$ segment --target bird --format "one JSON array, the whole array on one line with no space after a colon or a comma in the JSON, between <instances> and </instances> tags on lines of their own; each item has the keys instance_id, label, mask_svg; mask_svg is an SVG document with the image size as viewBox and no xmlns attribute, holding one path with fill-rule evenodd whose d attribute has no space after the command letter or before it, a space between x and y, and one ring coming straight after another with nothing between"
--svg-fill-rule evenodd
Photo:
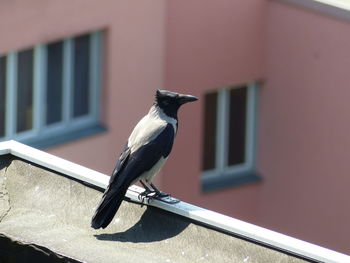
<instances>
[{"instance_id":1,"label":"bird","mask_svg":"<svg viewBox=\"0 0 350 263\"><path fill-rule=\"evenodd\" d=\"M139 195L150 197L150 193L154 197L165 197L169 195L160 191L151 181L164 165L170 154L178 128L178 118L177 114L180 107L184 104L198 100L195 96L164 90L157 90L154 102L149 111L137 124L132 131L111 175L108 185L99 204L96 209L91 221L91 227L95 229L106 228L111 222L118 210L130 185L139 181L144 186L145 191Z\"/></svg>"}]
</instances>

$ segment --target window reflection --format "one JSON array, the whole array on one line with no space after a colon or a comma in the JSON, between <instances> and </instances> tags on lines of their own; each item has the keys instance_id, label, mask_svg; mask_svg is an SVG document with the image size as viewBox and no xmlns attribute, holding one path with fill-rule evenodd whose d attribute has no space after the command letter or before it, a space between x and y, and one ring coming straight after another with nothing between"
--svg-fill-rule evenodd
<instances>
[{"instance_id":1,"label":"window reflection","mask_svg":"<svg viewBox=\"0 0 350 263\"><path fill-rule=\"evenodd\" d=\"M17 85L17 132L26 131L32 129L33 125L33 49L18 52Z\"/></svg>"},{"instance_id":2,"label":"window reflection","mask_svg":"<svg viewBox=\"0 0 350 263\"><path fill-rule=\"evenodd\" d=\"M73 116L76 117L85 115L89 113L89 109L90 91L89 87L90 53L90 35L85 35L74 38L74 82L73 99L74 101Z\"/></svg>"},{"instance_id":3,"label":"window reflection","mask_svg":"<svg viewBox=\"0 0 350 263\"><path fill-rule=\"evenodd\" d=\"M2 57L0 57L0 137L4 137L5 135L5 117L6 97L6 57L4 56Z\"/></svg>"},{"instance_id":4,"label":"window reflection","mask_svg":"<svg viewBox=\"0 0 350 263\"><path fill-rule=\"evenodd\" d=\"M205 170L215 169L216 145L216 134L217 112L217 101L218 93L216 92L214 93L209 93L205 95L204 125L204 139L203 143L204 147L203 152L203 160L202 169Z\"/></svg>"},{"instance_id":5,"label":"window reflection","mask_svg":"<svg viewBox=\"0 0 350 263\"><path fill-rule=\"evenodd\" d=\"M46 111L46 124L50 124L55 123L62 121L62 112L63 90L63 42L58 42L47 45L47 80L46 103L47 106Z\"/></svg>"}]
</instances>

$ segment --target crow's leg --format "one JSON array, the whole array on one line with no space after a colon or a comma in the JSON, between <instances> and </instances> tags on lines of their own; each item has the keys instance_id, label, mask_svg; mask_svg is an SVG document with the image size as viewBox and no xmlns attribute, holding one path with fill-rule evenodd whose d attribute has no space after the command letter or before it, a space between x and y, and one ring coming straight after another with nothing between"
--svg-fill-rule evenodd
<instances>
[{"instance_id":1,"label":"crow's leg","mask_svg":"<svg viewBox=\"0 0 350 263\"><path fill-rule=\"evenodd\" d=\"M145 189L146 190L144 192L148 193L152 193L156 191L152 191L141 179L140 182L143 186Z\"/></svg>"},{"instance_id":2,"label":"crow's leg","mask_svg":"<svg viewBox=\"0 0 350 263\"><path fill-rule=\"evenodd\" d=\"M169 194L162 192L152 183L150 183L151 186L155 192L156 193L155 196L161 198L170 196Z\"/></svg>"},{"instance_id":3,"label":"crow's leg","mask_svg":"<svg viewBox=\"0 0 350 263\"><path fill-rule=\"evenodd\" d=\"M139 194L138 199L142 201L143 202L145 201L143 200L147 197L151 197L150 193L151 194L157 193L156 192L155 190L151 190L141 179L140 182L142 184L145 189L145 191Z\"/></svg>"}]
</instances>

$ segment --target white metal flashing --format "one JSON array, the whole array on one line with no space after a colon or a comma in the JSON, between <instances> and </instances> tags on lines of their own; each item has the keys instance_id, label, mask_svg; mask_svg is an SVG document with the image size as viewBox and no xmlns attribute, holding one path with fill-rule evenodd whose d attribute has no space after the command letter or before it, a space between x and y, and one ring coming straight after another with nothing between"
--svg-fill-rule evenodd
<instances>
[{"instance_id":1,"label":"white metal flashing","mask_svg":"<svg viewBox=\"0 0 350 263\"><path fill-rule=\"evenodd\" d=\"M343 9L348 10L350 10L350 1L348 0L313 0L327 5L328 5Z\"/></svg>"},{"instance_id":2,"label":"white metal flashing","mask_svg":"<svg viewBox=\"0 0 350 263\"><path fill-rule=\"evenodd\" d=\"M230 217L208 210L183 202L182 201L176 204L169 204L156 200L150 200L149 205L172 212L199 222L254 241L284 251L315 261L331 263L350 263L350 256L343 254L285 235ZM47 168L66 175L102 188L106 188L109 180L109 176L95 171L74 163L14 141L0 142L0 155L10 154ZM134 201L139 202L138 196L144 189L137 186L131 186L127 193L127 197Z\"/></svg>"},{"instance_id":3,"label":"white metal flashing","mask_svg":"<svg viewBox=\"0 0 350 263\"><path fill-rule=\"evenodd\" d=\"M350 1L348 0L276 0L274 1L282 2L298 6L304 8L329 16L339 19L350 21Z\"/></svg>"}]
</instances>

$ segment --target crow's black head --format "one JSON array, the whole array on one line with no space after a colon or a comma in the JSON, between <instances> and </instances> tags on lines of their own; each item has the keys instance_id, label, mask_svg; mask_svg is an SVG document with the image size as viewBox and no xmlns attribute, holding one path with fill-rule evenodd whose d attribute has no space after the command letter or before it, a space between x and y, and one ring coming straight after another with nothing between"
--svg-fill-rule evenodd
<instances>
[{"instance_id":1,"label":"crow's black head","mask_svg":"<svg viewBox=\"0 0 350 263\"><path fill-rule=\"evenodd\" d=\"M166 115L173 118L177 118L177 112L180 106L186 103L191 102L198 100L199 99L194 96L190 95L181 94L174 92L163 90L157 90L156 95L155 101L155 105L156 105L162 109Z\"/></svg>"}]
</instances>

